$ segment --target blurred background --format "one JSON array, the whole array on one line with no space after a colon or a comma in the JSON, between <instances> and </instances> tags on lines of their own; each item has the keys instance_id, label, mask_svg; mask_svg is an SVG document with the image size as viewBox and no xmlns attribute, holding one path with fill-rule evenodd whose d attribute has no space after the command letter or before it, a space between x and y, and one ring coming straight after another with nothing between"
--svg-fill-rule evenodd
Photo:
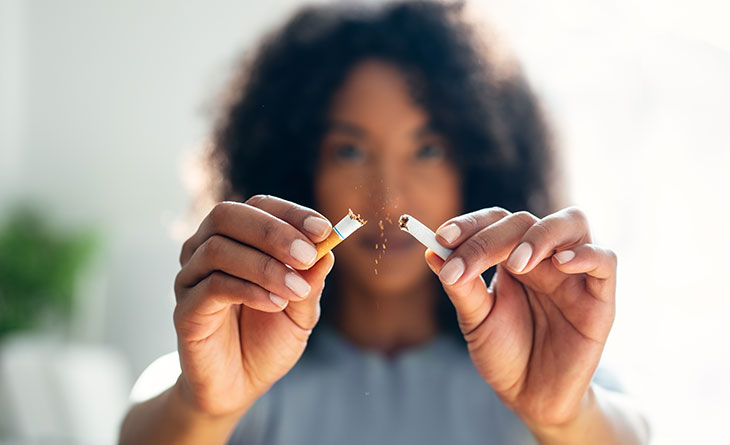
<instances>
[{"instance_id":1,"label":"blurred background","mask_svg":"<svg viewBox=\"0 0 730 445\"><path fill-rule=\"evenodd\" d=\"M174 1L0 0L0 307L0 442L114 443L133 381L152 360L175 349L173 284L182 240L190 234L180 222L192 202L186 187L196 181L187 167L208 138L211 122L210 106L229 79L238 57L272 27L282 22L301 2ZM494 0L469 3L474 15L488 20L504 45L516 54L550 114L565 162L571 202L587 210L596 238L619 253L618 315L603 359L647 412L656 444L713 443L726 436L730 366L730 294L726 286L730 245L730 149L730 5L719 0L665 1Z\"/></svg>"}]
</instances>

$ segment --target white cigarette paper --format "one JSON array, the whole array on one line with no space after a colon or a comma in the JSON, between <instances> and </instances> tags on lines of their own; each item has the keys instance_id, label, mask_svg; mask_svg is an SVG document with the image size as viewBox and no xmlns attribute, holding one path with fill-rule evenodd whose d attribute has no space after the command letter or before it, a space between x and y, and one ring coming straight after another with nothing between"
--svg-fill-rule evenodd
<instances>
[{"instance_id":1,"label":"white cigarette paper","mask_svg":"<svg viewBox=\"0 0 730 445\"><path fill-rule=\"evenodd\" d=\"M445 247L437 242L434 232L422 223L410 215L405 214L400 217L399 222L400 228L413 236L417 240L435 253L445 261L452 252L452 250Z\"/></svg>"},{"instance_id":2,"label":"white cigarette paper","mask_svg":"<svg viewBox=\"0 0 730 445\"><path fill-rule=\"evenodd\" d=\"M324 240L316 245L317 251L316 262L320 259L341 242L348 237L367 222L350 209L345 217L336 224L327 239Z\"/></svg>"},{"instance_id":3,"label":"white cigarette paper","mask_svg":"<svg viewBox=\"0 0 730 445\"><path fill-rule=\"evenodd\" d=\"M340 220L333 228L334 232L343 240L350 236L353 233L365 224L365 221L357 215L356 215L350 210L347 215Z\"/></svg>"}]
</instances>

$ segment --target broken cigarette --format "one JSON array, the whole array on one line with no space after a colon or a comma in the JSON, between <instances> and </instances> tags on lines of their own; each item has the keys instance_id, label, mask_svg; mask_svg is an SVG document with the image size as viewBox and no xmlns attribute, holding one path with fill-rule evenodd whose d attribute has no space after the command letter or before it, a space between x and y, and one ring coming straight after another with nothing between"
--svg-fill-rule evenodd
<instances>
[{"instance_id":1,"label":"broken cigarette","mask_svg":"<svg viewBox=\"0 0 730 445\"><path fill-rule=\"evenodd\" d=\"M445 247L437 242L434 232L429 229L429 228L412 216L405 214L400 217L399 222L400 228L413 236L417 240L435 253L445 261L452 252L452 250Z\"/></svg>"},{"instance_id":2,"label":"broken cigarette","mask_svg":"<svg viewBox=\"0 0 730 445\"><path fill-rule=\"evenodd\" d=\"M366 224L367 221L361 218L359 214L355 214L351 209L348 209L348 214L335 225L330 235L324 240L316 245L317 251L317 255L315 263L341 242L361 227Z\"/></svg>"}]
</instances>

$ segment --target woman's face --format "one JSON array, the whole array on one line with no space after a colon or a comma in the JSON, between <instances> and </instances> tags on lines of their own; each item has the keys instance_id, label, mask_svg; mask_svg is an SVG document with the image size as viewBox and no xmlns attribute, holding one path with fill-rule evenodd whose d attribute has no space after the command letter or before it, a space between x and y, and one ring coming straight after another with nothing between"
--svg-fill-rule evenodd
<instances>
[{"instance_id":1,"label":"woman's face","mask_svg":"<svg viewBox=\"0 0 730 445\"><path fill-rule=\"evenodd\" d=\"M329 126L323 138L315 183L315 196L319 210L334 223L340 220L350 208L369 222L335 250L336 264L344 283L356 284L377 295L397 294L423 284L431 274L423 258L425 248L398 227L398 217L404 213L412 214L433 230L446 220L460 213L462 208L460 175L450 159L446 141L429 127L429 116L411 97L405 76L393 65L373 60L360 63L351 72L335 96L329 115Z\"/></svg>"}]
</instances>

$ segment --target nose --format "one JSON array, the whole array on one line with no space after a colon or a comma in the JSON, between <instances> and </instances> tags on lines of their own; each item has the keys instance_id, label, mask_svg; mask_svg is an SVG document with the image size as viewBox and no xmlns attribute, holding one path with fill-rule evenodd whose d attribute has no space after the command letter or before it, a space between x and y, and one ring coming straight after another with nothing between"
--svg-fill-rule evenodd
<instances>
[{"instance_id":1,"label":"nose","mask_svg":"<svg viewBox=\"0 0 730 445\"><path fill-rule=\"evenodd\" d=\"M373 205L376 216L385 218L384 217L388 216L392 217L400 215L405 199L405 194L403 172L396 163L383 160L378 163L373 180Z\"/></svg>"}]
</instances>

